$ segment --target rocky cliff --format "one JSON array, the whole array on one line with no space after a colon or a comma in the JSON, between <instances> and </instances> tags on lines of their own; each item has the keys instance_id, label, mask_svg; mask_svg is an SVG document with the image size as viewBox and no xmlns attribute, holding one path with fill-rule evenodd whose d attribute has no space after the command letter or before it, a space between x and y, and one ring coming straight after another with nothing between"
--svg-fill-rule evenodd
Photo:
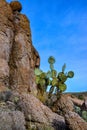
<instances>
[{"instance_id":1,"label":"rocky cliff","mask_svg":"<svg viewBox=\"0 0 87 130\"><path fill-rule=\"evenodd\" d=\"M69 129L74 130L74 126L72 124L72 111L73 110L69 109L69 113L66 112L66 114L65 118L55 113L49 108L43 104L40 100L35 97L37 94L38 89L36 84L35 82L35 78L34 71L35 67L39 67L40 63L40 59L39 55L37 51L32 44L30 25L30 23L26 16L20 13L20 12L22 8L21 4L17 1L14 1L10 3L8 3L4 0L0 0L0 130L31 130L29 129L36 130L67 130ZM78 130L87 130L84 128L87 128L87 124L83 119L79 119L82 123L79 128L78 122L76 124L78 127L75 127L76 129L81 128ZM78 120L79 118L78 116L74 114L77 119ZM66 105L65 101L63 104ZM83 124L83 128L82 129L82 124ZM70 119L68 118L71 117Z\"/></svg>"},{"instance_id":2,"label":"rocky cliff","mask_svg":"<svg viewBox=\"0 0 87 130\"><path fill-rule=\"evenodd\" d=\"M24 92L31 92L33 88L35 90L36 87L34 77L34 68L39 66L39 62L40 60L39 55L35 48L33 47L31 37L30 23L26 16L22 14L19 11L19 7L20 9L22 8L20 3L19 2L13 2L10 4L6 3L4 0L0 0L0 84L2 87L2 89L6 88L10 88L14 91L16 91L20 93L23 91ZM18 3L18 6L17 4Z\"/></svg>"}]
</instances>

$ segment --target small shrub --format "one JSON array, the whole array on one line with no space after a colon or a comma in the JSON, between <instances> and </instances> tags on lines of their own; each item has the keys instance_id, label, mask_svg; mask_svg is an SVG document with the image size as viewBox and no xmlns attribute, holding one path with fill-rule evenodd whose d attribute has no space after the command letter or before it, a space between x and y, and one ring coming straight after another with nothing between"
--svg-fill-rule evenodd
<instances>
[{"instance_id":1,"label":"small shrub","mask_svg":"<svg viewBox=\"0 0 87 130\"><path fill-rule=\"evenodd\" d=\"M81 117L81 108L77 106L75 106L75 112L79 114Z\"/></svg>"},{"instance_id":2,"label":"small shrub","mask_svg":"<svg viewBox=\"0 0 87 130\"><path fill-rule=\"evenodd\" d=\"M87 111L83 111L80 107L76 106L75 107L75 112L78 113L87 123Z\"/></svg>"},{"instance_id":3,"label":"small shrub","mask_svg":"<svg viewBox=\"0 0 87 130\"><path fill-rule=\"evenodd\" d=\"M84 97L81 93L78 97L78 99L84 100Z\"/></svg>"},{"instance_id":4,"label":"small shrub","mask_svg":"<svg viewBox=\"0 0 87 130\"><path fill-rule=\"evenodd\" d=\"M87 123L87 111L82 111L82 117Z\"/></svg>"}]
</instances>

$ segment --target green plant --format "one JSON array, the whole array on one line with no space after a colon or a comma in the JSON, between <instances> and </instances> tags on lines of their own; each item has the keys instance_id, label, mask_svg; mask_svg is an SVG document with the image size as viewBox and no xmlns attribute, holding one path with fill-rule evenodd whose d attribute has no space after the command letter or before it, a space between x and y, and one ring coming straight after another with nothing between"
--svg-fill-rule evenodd
<instances>
[{"instance_id":1,"label":"green plant","mask_svg":"<svg viewBox=\"0 0 87 130\"><path fill-rule=\"evenodd\" d=\"M84 97L81 93L79 96L78 94L78 99L84 100Z\"/></svg>"},{"instance_id":2,"label":"green plant","mask_svg":"<svg viewBox=\"0 0 87 130\"><path fill-rule=\"evenodd\" d=\"M80 107L76 106L74 106L75 110L76 114L77 112L87 123L87 111L82 110Z\"/></svg>"},{"instance_id":3,"label":"green plant","mask_svg":"<svg viewBox=\"0 0 87 130\"><path fill-rule=\"evenodd\" d=\"M46 92L48 86L50 86L50 88L48 96L50 98L54 92L57 96L58 96L67 89L67 87L65 83L68 78L72 78L74 76L74 72L72 71L67 72L69 73L65 73L66 64L65 63L62 67L62 71L58 73L54 68L55 58L52 56L51 55L48 59L48 61L50 65L50 70L46 72L44 72L40 69L39 68L35 68L36 82L38 86L39 91L43 96L44 92Z\"/></svg>"},{"instance_id":4,"label":"green plant","mask_svg":"<svg viewBox=\"0 0 87 130\"><path fill-rule=\"evenodd\" d=\"M75 110L75 112L79 114L81 117L81 108L77 106L74 106Z\"/></svg>"},{"instance_id":5,"label":"green plant","mask_svg":"<svg viewBox=\"0 0 87 130\"><path fill-rule=\"evenodd\" d=\"M87 123L87 111L82 111L82 117Z\"/></svg>"}]
</instances>

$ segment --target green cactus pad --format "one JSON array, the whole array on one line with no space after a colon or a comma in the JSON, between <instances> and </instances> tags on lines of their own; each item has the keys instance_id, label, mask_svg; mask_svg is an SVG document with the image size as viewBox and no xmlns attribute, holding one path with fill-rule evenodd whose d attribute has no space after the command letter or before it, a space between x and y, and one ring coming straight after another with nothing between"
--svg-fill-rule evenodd
<instances>
[{"instance_id":1,"label":"green cactus pad","mask_svg":"<svg viewBox=\"0 0 87 130\"><path fill-rule=\"evenodd\" d=\"M40 75L42 72L39 68L35 68L35 75Z\"/></svg>"},{"instance_id":2,"label":"green cactus pad","mask_svg":"<svg viewBox=\"0 0 87 130\"><path fill-rule=\"evenodd\" d=\"M53 79L55 76L56 78L57 72L56 70L52 70L52 75Z\"/></svg>"},{"instance_id":3,"label":"green cactus pad","mask_svg":"<svg viewBox=\"0 0 87 130\"><path fill-rule=\"evenodd\" d=\"M74 72L73 71L69 71L67 76L70 78L74 77Z\"/></svg>"},{"instance_id":4,"label":"green cactus pad","mask_svg":"<svg viewBox=\"0 0 87 130\"><path fill-rule=\"evenodd\" d=\"M61 81L62 79L62 75L64 75L64 73L63 72L59 72L58 75L58 77Z\"/></svg>"},{"instance_id":5,"label":"green cactus pad","mask_svg":"<svg viewBox=\"0 0 87 130\"><path fill-rule=\"evenodd\" d=\"M62 71L64 74L64 72L66 68L66 64L65 63L62 67Z\"/></svg>"},{"instance_id":6,"label":"green cactus pad","mask_svg":"<svg viewBox=\"0 0 87 130\"><path fill-rule=\"evenodd\" d=\"M51 78L52 76L52 75L51 71L48 71L46 75L47 78Z\"/></svg>"},{"instance_id":7,"label":"green cactus pad","mask_svg":"<svg viewBox=\"0 0 87 130\"><path fill-rule=\"evenodd\" d=\"M52 80L52 86L56 86L58 84L58 80L59 79L55 78Z\"/></svg>"},{"instance_id":8,"label":"green cactus pad","mask_svg":"<svg viewBox=\"0 0 87 130\"><path fill-rule=\"evenodd\" d=\"M59 87L60 92L64 92L65 91L67 87L66 84L61 84L60 82Z\"/></svg>"},{"instance_id":9,"label":"green cactus pad","mask_svg":"<svg viewBox=\"0 0 87 130\"><path fill-rule=\"evenodd\" d=\"M46 83L47 87L48 85L52 85L52 81L49 79L48 78Z\"/></svg>"},{"instance_id":10,"label":"green cactus pad","mask_svg":"<svg viewBox=\"0 0 87 130\"><path fill-rule=\"evenodd\" d=\"M41 78L44 79L46 78L46 73L42 72L40 75Z\"/></svg>"},{"instance_id":11,"label":"green cactus pad","mask_svg":"<svg viewBox=\"0 0 87 130\"><path fill-rule=\"evenodd\" d=\"M36 84L39 84L40 82L40 77L38 76L36 76Z\"/></svg>"},{"instance_id":12,"label":"green cactus pad","mask_svg":"<svg viewBox=\"0 0 87 130\"><path fill-rule=\"evenodd\" d=\"M58 75L59 80L63 83L67 80L67 76L62 72L61 71Z\"/></svg>"},{"instance_id":13,"label":"green cactus pad","mask_svg":"<svg viewBox=\"0 0 87 130\"><path fill-rule=\"evenodd\" d=\"M40 79L40 84L43 88L44 87L46 83L44 79Z\"/></svg>"},{"instance_id":14,"label":"green cactus pad","mask_svg":"<svg viewBox=\"0 0 87 130\"><path fill-rule=\"evenodd\" d=\"M48 61L50 64L54 64L55 62L55 58L52 56L51 55L48 59Z\"/></svg>"},{"instance_id":15,"label":"green cactus pad","mask_svg":"<svg viewBox=\"0 0 87 130\"><path fill-rule=\"evenodd\" d=\"M50 64L50 66L51 72L54 68L54 65L52 64Z\"/></svg>"}]
</instances>

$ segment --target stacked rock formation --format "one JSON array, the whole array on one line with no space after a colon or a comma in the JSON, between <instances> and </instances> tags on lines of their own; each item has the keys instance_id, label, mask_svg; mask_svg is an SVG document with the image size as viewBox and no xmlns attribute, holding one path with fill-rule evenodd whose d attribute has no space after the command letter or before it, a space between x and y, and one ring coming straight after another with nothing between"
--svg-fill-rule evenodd
<instances>
[{"instance_id":1,"label":"stacked rock formation","mask_svg":"<svg viewBox=\"0 0 87 130\"><path fill-rule=\"evenodd\" d=\"M33 90L31 89L35 90L36 84L35 86L34 73L34 68L39 66L39 57L38 53L34 47L33 47L31 39L31 34L30 25L29 21L25 15L20 14L20 12L19 12L21 9L22 8L20 3L18 2L14 2L14 1L9 4L2 0L0 2L0 82L1 86L6 87L10 87L12 90L22 92L29 92Z\"/></svg>"},{"instance_id":2,"label":"stacked rock formation","mask_svg":"<svg viewBox=\"0 0 87 130\"><path fill-rule=\"evenodd\" d=\"M70 104L72 104L68 114L67 109L63 110L66 115L65 117L61 116L56 113L55 113L49 108L43 104L40 100L36 98L38 88L35 82L35 78L34 71L35 67L39 67L40 63L40 59L39 55L37 51L34 47L32 43L30 25L28 18L24 15L19 12L23 9L21 5L18 1L14 1L10 3L8 3L4 0L0 0L0 130L28 130L32 129L39 130L48 130L46 129L55 130L67 130L69 129L74 130L74 128L79 128L79 130L86 130L87 123L81 119L83 123L84 127L80 129L80 127L73 127L72 122L71 124L72 118L70 111L72 110L73 105L70 101ZM60 100L60 104L57 104L57 107L62 108L61 106L59 107L62 103ZM63 101L64 105L66 105L66 101ZM69 116L71 117L69 120ZM67 107L68 109L68 104Z\"/></svg>"}]
</instances>

